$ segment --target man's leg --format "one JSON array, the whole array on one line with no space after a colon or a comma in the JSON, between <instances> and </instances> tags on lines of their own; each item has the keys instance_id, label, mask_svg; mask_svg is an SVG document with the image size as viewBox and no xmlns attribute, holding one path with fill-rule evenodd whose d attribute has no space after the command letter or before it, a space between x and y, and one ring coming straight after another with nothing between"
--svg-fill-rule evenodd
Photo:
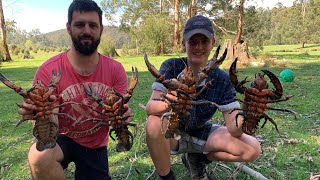
<instances>
[{"instance_id":1,"label":"man's leg","mask_svg":"<svg viewBox=\"0 0 320 180\"><path fill-rule=\"evenodd\" d=\"M260 144L257 139L253 137L246 134L243 134L238 138L231 136L226 127L220 127L211 133L208 138L207 142L205 146L205 151L210 153L206 156L210 160L230 161L235 162L251 162L255 160L260 156L261 152L261 148Z\"/></svg>"},{"instance_id":2,"label":"man's leg","mask_svg":"<svg viewBox=\"0 0 320 180\"><path fill-rule=\"evenodd\" d=\"M172 172L170 169L170 141L164 137L164 136L161 131L161 119L157 116L150 115L147 119L146 126L146 140L149 152L156 169L156 172L161 176L165 176Z\"/></svg>"},{"instance_id":3,"label":"man's leg","mask_svg":"<svg viewBox=\"0 0 320 180\"><path fill-rule=\"evenodd\" d=\"M65 179L64 172L62 167L60 163L63 159L63 153L59 145L57 144L54 148L41 151L36 150L36 143L34 143L30 148L28 156L29 165L31 170L31 174L34 180L43 179L53 179L60 180Z\"/></svg>"},{"instance_id":4,"label":"man's leg","mask_svg":"<svg viewBox=\"0 0 320 180\"><path fill-rule=\"evenodd\" d=\"M209 180L209 178L206 169L207 163L208 165L211 161L208 160L205 154L197 153L183 153L181 157L183 163L188 170L189 170L190 174L192 180Z\"/></svg>"},{"instance_id":5,"label":"man's leg","mask_svg":"<svg viewBox=\"0 0 320 180\"><path fill-rule=\"evenodd\" d=\"M78 145L73 146L76 148L75 152L77 153L74 162L76 166L75 177L76 180L90 180L88 179L97 180L111 180L111 178L109 175L108 156L108 152L106 147L103 147L95 149L91 149Z\"/></svg>"}]
</instances>

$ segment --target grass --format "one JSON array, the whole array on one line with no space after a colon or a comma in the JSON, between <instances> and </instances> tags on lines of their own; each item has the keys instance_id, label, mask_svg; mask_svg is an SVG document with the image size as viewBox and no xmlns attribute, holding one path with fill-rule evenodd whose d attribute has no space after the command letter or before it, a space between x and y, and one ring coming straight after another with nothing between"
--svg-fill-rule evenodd
<instances>
[{"instance_id":1,"label":"grass","mask_svg":"<svg viewBox=\"0 0 320 180\"><path fill-rule=\"evenodd\" d=\"M261 140L263 152L260 159L246 165L261 173L269 179L309 179L311 173L320 173L320 118L318 97L320 81L318 73L320 65L320 51L309 51L307 55L304 51L299 49L299 45L291 46L267 46L264 51L272 54L276 62L286 60L283 66L274 65L266 67L247 67L239 68L239 81L248 76L248 80L253 80L254 74L263 69L269 69L277 75L285 68L291 68L295 74L295 81L283 83L284 96L295 95L289 101L273 104L273 107L285 107L293 109L300 114L297 119L286 113L268 111L267 114L274 119L278 126L280 133L276 132L274 127L269 121L263 129L259 129L257 135ZM116 59L123 64L129 77L131 76L131 66L136 66L139 71L139 81L131 101L131 106L135 112L133 122L139 124L133 147L129 152L119 153L115 151L116 142L110 140L108 148L109 154L110 173L114 179L149 179L157 179L153 172L154 168L145 143L144 125L146 116L144 110L139 107L139 103L146 104L151 93L151 85L154 79L147 70L142 56L135 57L121 57ZM18 107L14 104L22 101L21 97L1 83L0 88L0 169L0 179L10 180L17 179L31 179L27 163L27 152L32 140L31 122L23 123L17 128L13 127L21 117L17 113ZM14 58L14 62L3 63L1 67L0 72L25 89L31 88L31 81L36 70L42 62L58 52L48 54L39 52L38 54L31 54L36 58L28 60ZM211 163L209 167L210 176L215 179L228 179L231 175L239 179L255 179L242 172L236 172L233 163L222 163L230 168L230 170L221 166L221 163ZM179 179L188 179L189 177L178 156L172 156L172 168ZM149 60L158 68L163 60L171 56L160 56L156 57L150 56ZM74 165L71 164L66 171L67 179L73 179ZM211 120L218 123L222 122L221 116L219 113ZM320 47L315 45L306 46L318 50ZM221 65L226 72L229 68ZM288 50L280 53L280 50Z\"/></svg>"}]
</instances>

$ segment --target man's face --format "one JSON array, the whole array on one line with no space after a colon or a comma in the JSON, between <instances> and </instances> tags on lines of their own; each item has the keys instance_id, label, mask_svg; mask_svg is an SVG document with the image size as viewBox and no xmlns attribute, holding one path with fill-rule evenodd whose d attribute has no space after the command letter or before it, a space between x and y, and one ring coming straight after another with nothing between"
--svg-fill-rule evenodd
<instances>
[{"instance_id":1,"label":"man's face","mask_svg":"<svg viewBox=\"0 0 320 180\"><path fill-rule=\"evenodd\" d=\"M208 60L208 58L213 47L214 42L213 40L206 37L205 35L201 34L194 34L189 40L185 42L184 43L189 62L195 64L202 66L206 64Z\"/></svg>"},{"instance_id":2,"label":"man's face","mask_svg":"<svg viewBox=\"0 0 320 180\"><path fill-rule=\"evenodd\" d=\"M82 54L86 55L90 55L94 53L97 49L98 46L100 42L101 35L103 28L100 24L98 14L95 12L85 12L81 13L76 11L73 13L71 25L67 24L67 28L72 40L74 48L79 52Z\"/></svg>"}]
</instances>

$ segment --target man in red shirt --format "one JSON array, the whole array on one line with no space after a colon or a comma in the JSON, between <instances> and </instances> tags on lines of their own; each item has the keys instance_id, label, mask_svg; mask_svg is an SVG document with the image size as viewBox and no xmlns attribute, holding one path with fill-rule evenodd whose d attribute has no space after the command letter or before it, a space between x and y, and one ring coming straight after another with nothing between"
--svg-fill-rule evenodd
<instances>
[{"instance_id":1,"label":"man in red shirt","mask_svg":"<svg viewBox=\"0 0 320 180\"><path fill-rule=\"evenodd\" d=\"M108 164L108 154L107 147L109 126L102 126L90 131L98 122L88 121L91 118L99 117L97 111L101 111L101 107L93 100L88 97L84 91L85 88L93 87L101 98L105 98L106 91L111 88L124 95L127 88L127 75L122 65L118 62L97 52L97 48L100 42L101 35L103 31L102 18L102 11L98 5L92 0L73 0L69 7L68 14L68 21L66 25L67 30L72 40L72 45L70 49L49 59L40 66L34 77L33 84L39 80L44 84L48 85L52 76L52 71L56 72L61 71L61 79L57 86L54 99L61 95L60 103L71 102L54 111L67 114L75 118L73 119L63 116L51 116L53 121L59 125L59 134L57 140L57 144L54 148L37 151L35 144L31 146L28 157L31 172L33 179L65 179L63 168L64 170L70 162L74 162L76 166L75 179L110 179ZM26 99L23 103L25 108L20 108L18 112L25 117L32 115L32 104ZM129 108L125 113L126 117L131 115L132 110Z\"/></svg>"}]
</instances>

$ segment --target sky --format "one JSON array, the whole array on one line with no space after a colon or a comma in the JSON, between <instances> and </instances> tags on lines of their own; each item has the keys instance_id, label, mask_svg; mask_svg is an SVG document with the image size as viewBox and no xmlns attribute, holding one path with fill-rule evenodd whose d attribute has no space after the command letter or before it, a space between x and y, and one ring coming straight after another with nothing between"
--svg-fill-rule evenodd
<instances>
[{"instance_id":1,"label":"sky","mask_svg":"<svg viewBox=\"0 0 320 180\"><path fill-rule=\"evenodd\" d=\"M67 11L70 4L73 0L2 0L3 5L4 15L6 20L13 20L16 22L16 26L22 30L29 32L33 29L39 29L41 33L45 33L50 32L57 30L63 29L66 27L67 17ZM255 0L259 2L252 5L257 5L263 7L267 7L271 8L280 2L285 6L292 6L294 0ZM101 0L95 0L99 6ZM105 24L104 20L103 22L104 26Z\"/></svg>"}]
</instances>

